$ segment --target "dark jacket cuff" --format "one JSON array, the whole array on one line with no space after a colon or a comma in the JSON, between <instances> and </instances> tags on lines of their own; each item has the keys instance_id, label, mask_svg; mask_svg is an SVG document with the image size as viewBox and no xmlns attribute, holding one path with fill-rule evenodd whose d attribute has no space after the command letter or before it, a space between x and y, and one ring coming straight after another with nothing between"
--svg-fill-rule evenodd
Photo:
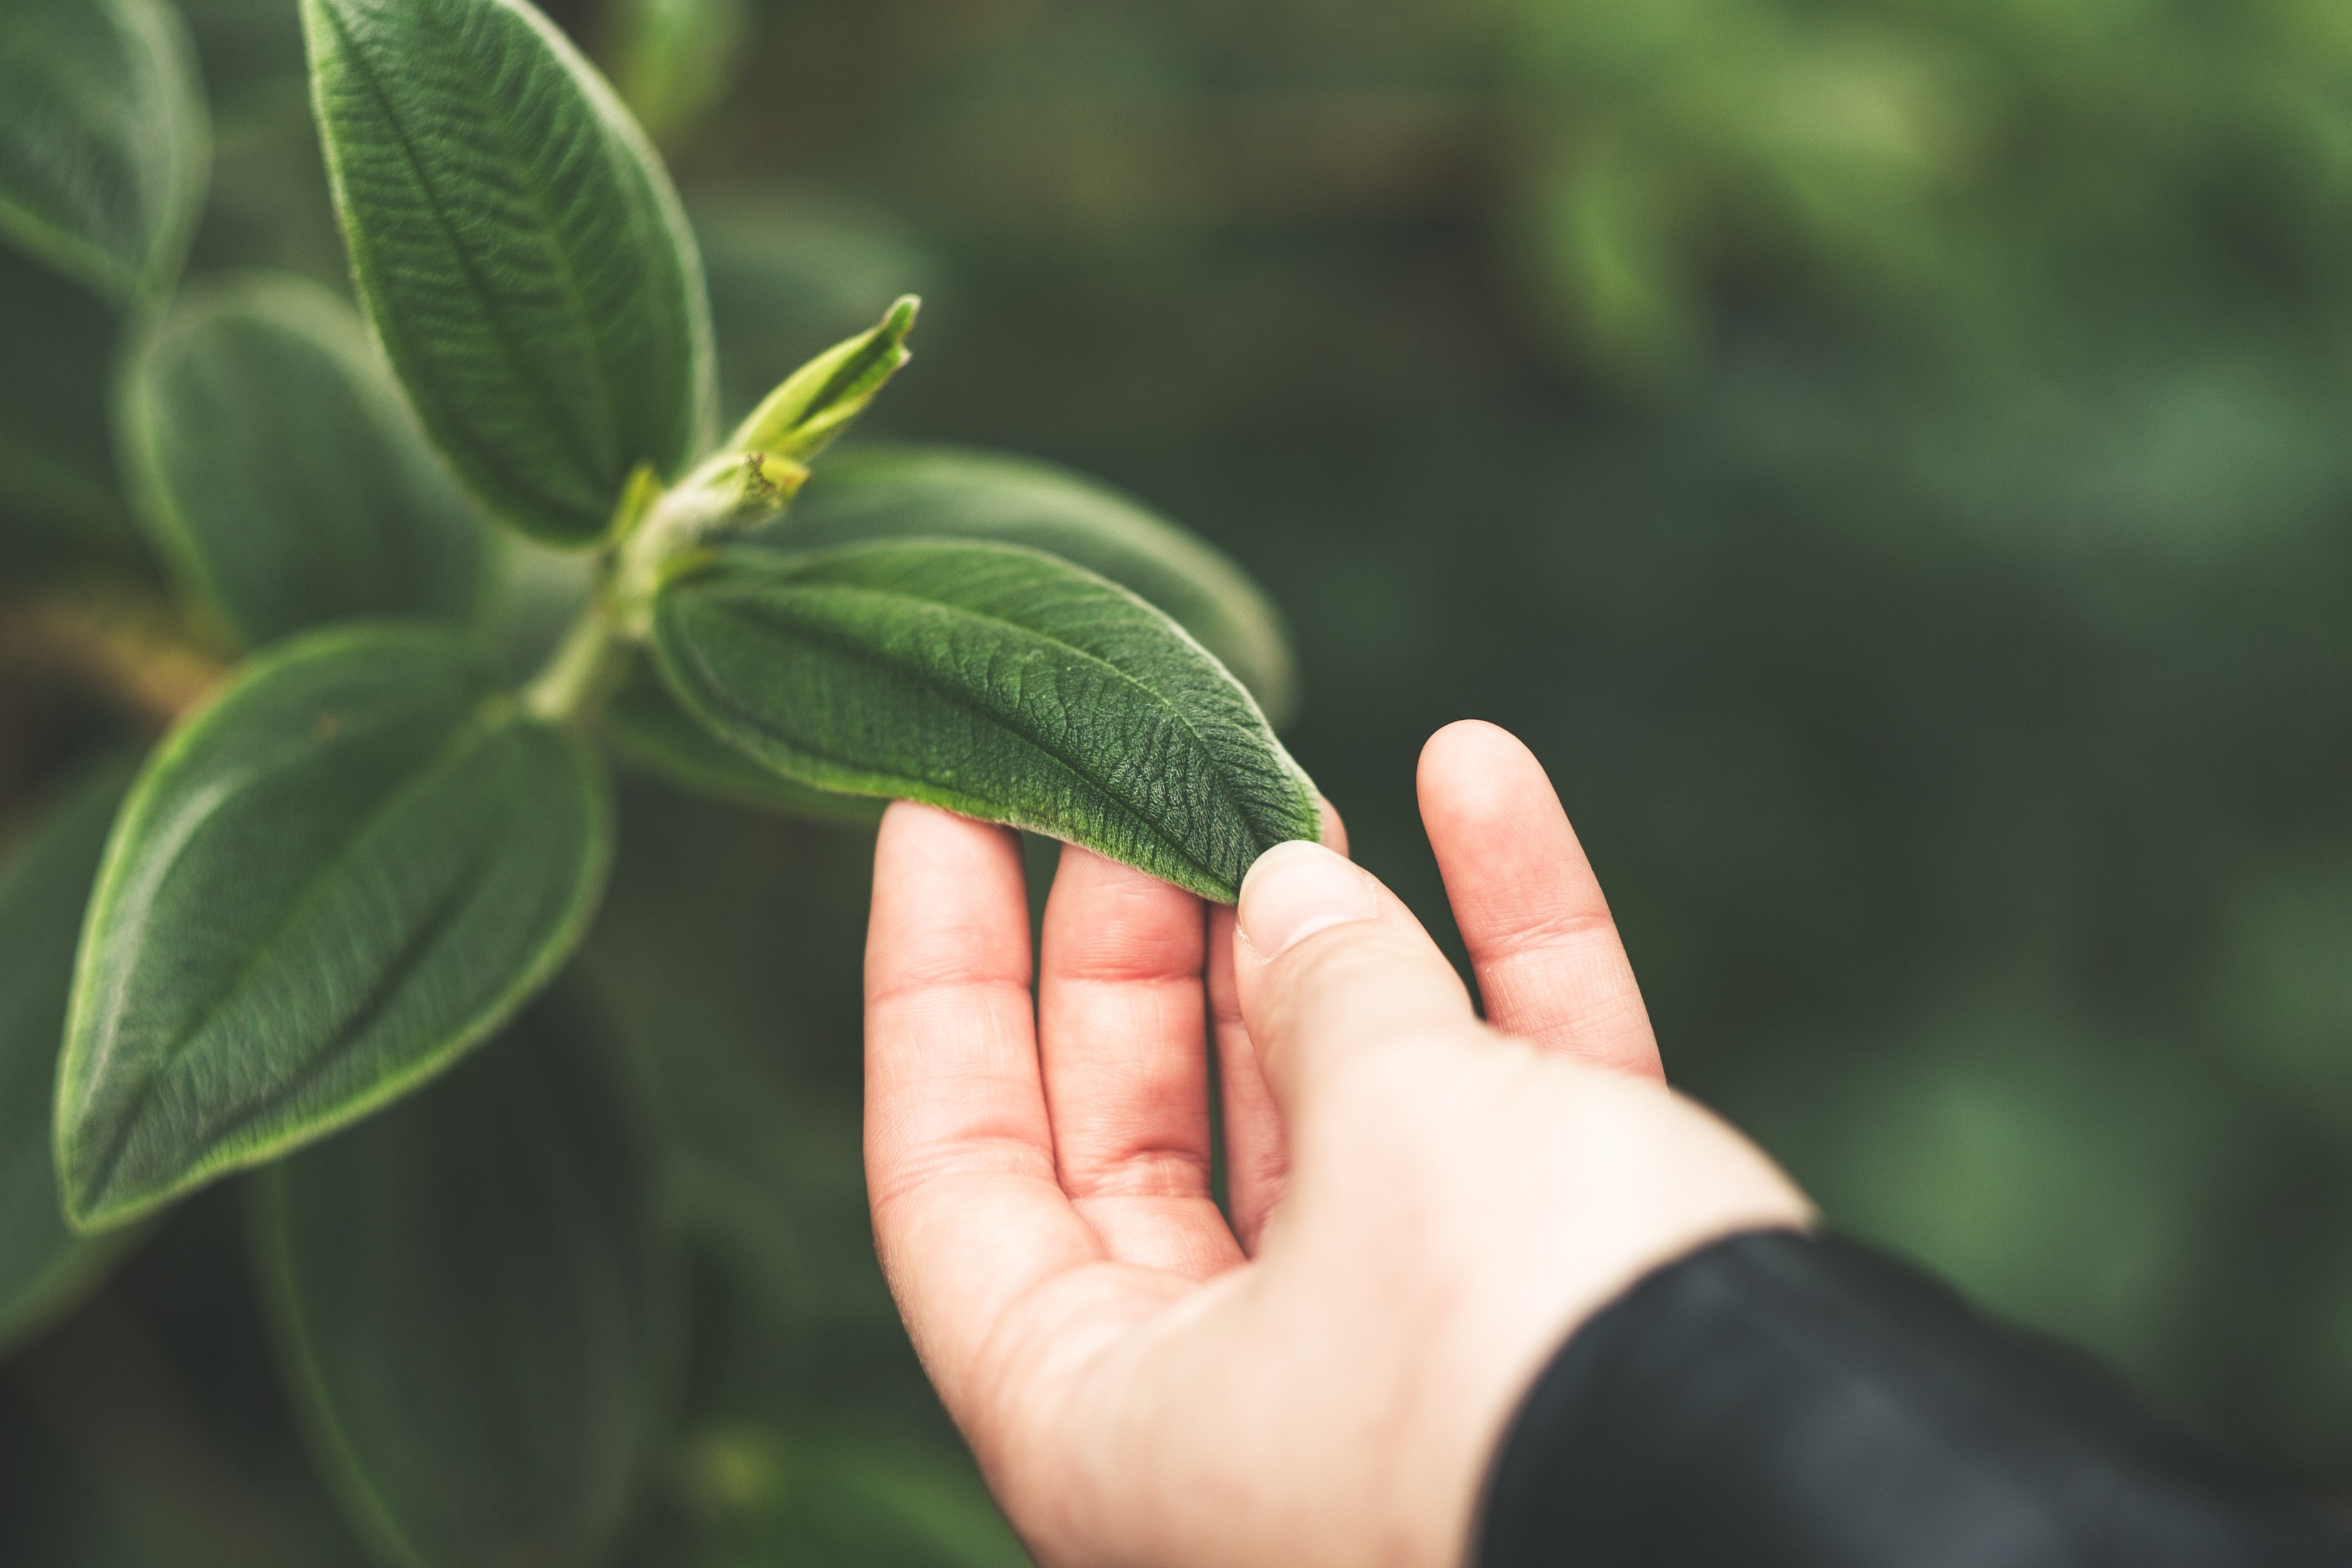
<instances>
[{"instance_id":1,"label":"dark jacket cuff","mask_svg":"<svg viewBox=\"0 0 2352 1568\"><path fill-rule=\"evenodd\" d=\"M1478 1568L1683 1568L1684 1564L1780 1568L2348 1568L2352 1544L2270 1482L2154 1421L2085 1360L2053 1344L1994 1326L1921 1273L1850 1242L1763 1231L1721 1241L1653 1274L1574 1333L1537 1382L1507 1432L1492 1469L1474 1560Z\"/></svg>"}]
</instances>

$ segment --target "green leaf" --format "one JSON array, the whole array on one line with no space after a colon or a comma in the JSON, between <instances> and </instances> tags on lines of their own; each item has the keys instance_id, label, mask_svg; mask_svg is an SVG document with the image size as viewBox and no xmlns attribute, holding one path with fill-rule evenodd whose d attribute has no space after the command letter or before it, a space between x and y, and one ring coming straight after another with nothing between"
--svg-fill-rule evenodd
<instances>
[{"instance_id":1,"label":"green leaf","mask_svg":"<svg viewBox=\"0 0 2352 1568\"><path fill-rule=\"evenodd\" d=\"M0 237L118 300L162 295L180 267L201 201L210 163L209 134L192 48L175 11L159 0L10 0L0 17Z\"/></svg>"},{"instance_id":2,"label":"green leaf","mask_svg":"<svg viewBox=\"0 0 2352 1568\"><path fill-rule=\"evenodd\" d=\"M359 290L386 352L427 430L460 475L505 521L553 542L587 543L601 536L631 469L645 461L674 479L707 443L716 408L708 307L694 241L660 162L605 83L555 27L521 0L302 0L315 110Z\"/></svg>"},{"instance_id":3,"label":"green leaf","mask_svg":"<svg viewBox=\"0 0 2352 1568\"><path fill-rule=\"evenodd\" d=\"M1213 899L1231 902L1250 863L1276 842L1319 837L1318 798L1244 689L1179 626L1138 596L1093 574L1035 550L990 542L920 540L863 544L803 557L735 549L667 585L655 604L654 637L663 676L685 705L724 738L788 776L824 789L918 799L1082 844Z\"/></svg>"},{"instance_id":4,"label":"green leaf","mask_svg":"<svg viewBox=\"0 0 2352 1568\"><path fill-rule=\"evenodd\" d=\"M793 373L742 421L726 444L730 451L758 452L806 463L846 429L911 356L904 344L915 323L920 301L912 295L898 298L877 325L824 352Z\"/></svg>"},{"instance_id":5,"label":"green leaf","mask_svg":"<svg viewBox=\"0 0 2352 1568\"><path fill-rule=\"evenodd\" d=\"M89 290L0 246L0 509L66 539L120 545L122 553L138 548L116 487L109 401L119 323L112 307Z\"/></svg>"},{"instance_id":6,"label":"green leaf","mask_svg":"<svg viewBox=\"0 0 2352 1568\"><path fill-rule=\"evenodd\" d=\"M123 399L122 437L146 519L169 557L246 645L259 645L337 619L409 616L465 623L477 616L484 597L491 535L422 439L352 308L316 285L280 275L190 291L133 360Z\"/></svg>"},{"instance_id":7,"label":"green leaf","mask_svg":"<svg viewBox=\"0 0 2352 1568\"><path fill-rule=\"evenodd\" d=\"M678 707L648 662L638 658L609 697L602 719L602 735L621 761L688 790L740 804L767 808L833 826L869 828L880 819L881 801L822 790L786 778L727 743Z\"/></svg>"},{"instance_id":8,"label":"green leaf","mask_svg":"<svg viewBox=\"0 0 2352 1568\"><path fill-rule=\"evenodd\" d=\"M89 918L58 1082L58 1156L69 1219L85 1229L116 1226L222 1173L259 1163L369 1112L415 1086L485 1037L562 965L594 910L610 856L610 803L598 767L579 739L534 720L493 682L456 632L364 626L312 634L259 660L168 740L147 767L118 819Z\"/></svg>"},{"instance_id":9,"label":"green leaf","mask_svg":"<svg viewBox=\"0 0 2352 1568\"><path fill-rule=\"evenodd\" d=\"M754 534L749 542L778 548L819 548L883 537L932 536L1003 541L1055 553L1122 584L1171 616L1244 682L1277 727L1296 709L1297 680L1281 616L1261 589L1234 563L1213 547L1119 492L1059 467L1015 456L944 447L889 446L843 453L818 468L784 520Z\"/></svg>"},{"instance_id":10,"label":"green leaf","mask_svg":"<svg viewBox=\"0 0 2352 1568\"><path fill-rule=\"evenodd\" d=\"M0 1351L5 1351L68 1307L121 1252L123 1235L87 1239L74 1235L63 1219L51 1151L50 1109L82 919L116 807L131 780L126 765L104 767L65 797L0 876Z\"/></svg>"},{"instance_id":11,"label":"green leaf","mask_svg":"<svg viewBox=\"0 0 2352 1568\"><path fill-rule=\"evenodd\" d=\"M656 1440L669 1270L650 1228L651 1205L635 1130L579 1010L561 990L528 1010L495 1045L447 1079L371 1122L270 1169L255 1183L254 1253L293 1399L324 1470L387 1563L437 1568L585 1564L602 1559L629 1511Z\"/></svg>"}]
</instances>

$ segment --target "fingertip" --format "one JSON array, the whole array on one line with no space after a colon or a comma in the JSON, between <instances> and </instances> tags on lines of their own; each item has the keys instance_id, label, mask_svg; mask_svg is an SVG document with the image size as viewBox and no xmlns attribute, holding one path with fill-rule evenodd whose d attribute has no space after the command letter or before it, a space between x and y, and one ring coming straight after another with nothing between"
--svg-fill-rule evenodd
<instances>
[{"instance_id":1,"label":"fingertip","mask_svg":"<svg viewBox=\"0 0 2352 1568\"><path fill-rule=\"evenodd\" d=\"M1345 824L1337 808L1329 799L1318 794L1322 822L1320 841L1325 847L1342 856L1349 854L1349 838Z\"/></svg>"},{"instance_id":2,"label":"fingertip","mask_svg":"<svg viewBox=\"0 0 2352 1568\"><path fill-rule=\"evenodd\" d=\"M1423 746L1417 771L1417 786L1425 820L1434 812L1465 823L1485 820L1524 807L1531 796L1556 807L1559 800L1547 773L1530 749L1509 731L1483 720L1461 720L1443 727Z\"/></svg>"},{"instance_id":3,"label":"fingertip","mask_svg":"<svg viewBox=\"0 0 2352 1568\"><path fill-rule=\"evenodd\" d=\"M1490 1023L1538 1046L1631 1070L1658 1074L1657 1048L1630 965L1597 879L1547 773L1528 747L1499 726L1469 720L1444 727L1424 747L1419 774L1422 817L1477 980Z\"/></svg>"},{"instance_id":4,"label":"fingertip","mask_svg":"<svg viewBox=\"0 0 2352 1568\"><path fill-rule=\"evenodd\" d=\"M1380 890L1372 877L1331 849L1301 840L1276 845L1259 857L1245 876L1237 904L1237 921L1244 937L1260 957L1271 961L1308 935L1340 923L1375 919L1381 912Z\"/></svg>"},{"instance_id":5,"label":"fingertip","mask_svg":"<svg viewBox=\"0 0 2352 1568\"><path fill-rule=\"evenodd\" d=\"M1475 718L1466 718L1449 722L1434 731L1424 744L1422 755L1424 766L1433 753L1445 752L1464 746L1502 745L1525 750L1524 746L1511 731L1491 721Z\"/></svg>"},{"instance_id":6,"label":"fingertip","mask_svg":"<svg viewBox=\"0 0 2352 1568\"><path fill-rule=\"evenodd\" d=\"M1008 859L1019 877L1020 851L1018 836L1010 828L964 816L921 803L900 800L888 805L877 833L875 858L877 896L887 896L898 889L934 889L977 877L992 884L1003 879Z\"/></svg>"},{"instance_id":7,"label":"fingertip","mask_svg":"<svg viewBox=\"0 0 2352 1568\"><path fill-rule=\"evenodd\" d=\"M1028 964L1024 869L1018 837L1010 829L913 802L897 801L887 808L877 837L873 892L869 909L866 967L870 984L889 984L902 973L936 962L951 969L971 962L1000 968Z\"/></svg>"},{"instance_id":8,"label":"fingertip","mask_svg":"<svg viewBox=\"0 0 2352 1568\"><path fill-rule=\"evenodd\" d=\"M887 804L877 834L877 842L896 850L915 844L945 846L976 846L1003 839L1012 830L917 801L898 799Z\"/></svg>"},{"instance_id":9,"label":"fingertip","mask_svg":"<svg viewBox=\"0 0 2352 1568\"><path fill-rule=\"evenodd\" d=\"M877 831L877 845L885 844L910 831L919 830L912 819L921 813L934 809L915 802L904 800L892 800L887 804Z\"/></svg>"},{"instance_id":10,"label":"fingertip","mask_svg":"<svg viewBox=\"0 0 2352 1568\"><path fill-rule=\"evenodd\" d=\"M1116 979L1175 972L1199 974L1205 928L1198 895L1077 844L1066 843L1047 896L1044 919L1046 973L1066 978Z\"/></svg>"},{"instance_id":11,"label":"fingertip","mask_svg":"<svg viewBox=\"0 0 2352 1568\"><path fill-rule=\"evenodd\" d=\"M1472 1022L1474 1016L1459 977L1408 908L1367 871L1321 846L1295 841L1265 853L1244 879L1232 948L1235 1000L1265 1080L1286 1118L1302 1107L1308 1084L1339 1061L1376 1053L1382 1045L1423 1037L1431 1029Z\"/></svg>"}]
</instances>

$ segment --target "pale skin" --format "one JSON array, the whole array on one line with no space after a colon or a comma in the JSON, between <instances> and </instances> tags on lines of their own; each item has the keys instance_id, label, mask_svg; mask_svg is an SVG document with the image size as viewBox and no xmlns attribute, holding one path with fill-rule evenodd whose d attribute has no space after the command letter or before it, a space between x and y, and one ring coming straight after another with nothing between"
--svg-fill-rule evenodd
<instances>
[{"instance_id":1,"label":"pale skin","mask_svg":"<svg viewBox=\"0 0 2352 1568\"><path fill-rule=\"evenodd\" d=\"M1252 868L1236 915L1075 847L1066 850L1046 907L1035 998L1020 848L1009 831L899 802L881 826L866 964L866 1163L878 1253L919 1355L1006 1513L1044 1568L1455 1566L1470 1551L1484 1469L1528 1384L1574 1328L1649 1270L1725 1234L1811 1223L1803 1195L1744 1137L1666 1086L1646 1011L1601 889L1541 765L1507 731L1469 721L1439 731L1420 761L1421 809L1487 1012L1482 1023L1454 971L1400 900L1331 848L1287 844ZM1222 1068L1232 1219L1211 1194L1208 1040Z\"/></svg>"}]
</instances>

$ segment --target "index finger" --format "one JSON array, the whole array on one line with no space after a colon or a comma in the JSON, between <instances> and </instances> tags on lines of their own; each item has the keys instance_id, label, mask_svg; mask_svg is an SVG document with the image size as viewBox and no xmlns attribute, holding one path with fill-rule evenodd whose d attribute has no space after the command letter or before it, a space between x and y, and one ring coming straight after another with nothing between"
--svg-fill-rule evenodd
<instances>
[{"instance_id":1,"label":"index finger","mask_svg":"<svg viewBox=\"0 0 2352 1568\"><path fill-rule=\"evenodd\" d=\"M879 832L866 966L866 1158L877 1252L915 1345L949 1409L961 1419L972 1414L965 1391L981 1376L982 1348L1010 1306L1043 1280L1103 1256L1098 1243L1059 1187L1039 1068L1030 989L1031 952L1021 852L1013 833L903 801L888 807Z\"/></svg>"}]
</instances>

